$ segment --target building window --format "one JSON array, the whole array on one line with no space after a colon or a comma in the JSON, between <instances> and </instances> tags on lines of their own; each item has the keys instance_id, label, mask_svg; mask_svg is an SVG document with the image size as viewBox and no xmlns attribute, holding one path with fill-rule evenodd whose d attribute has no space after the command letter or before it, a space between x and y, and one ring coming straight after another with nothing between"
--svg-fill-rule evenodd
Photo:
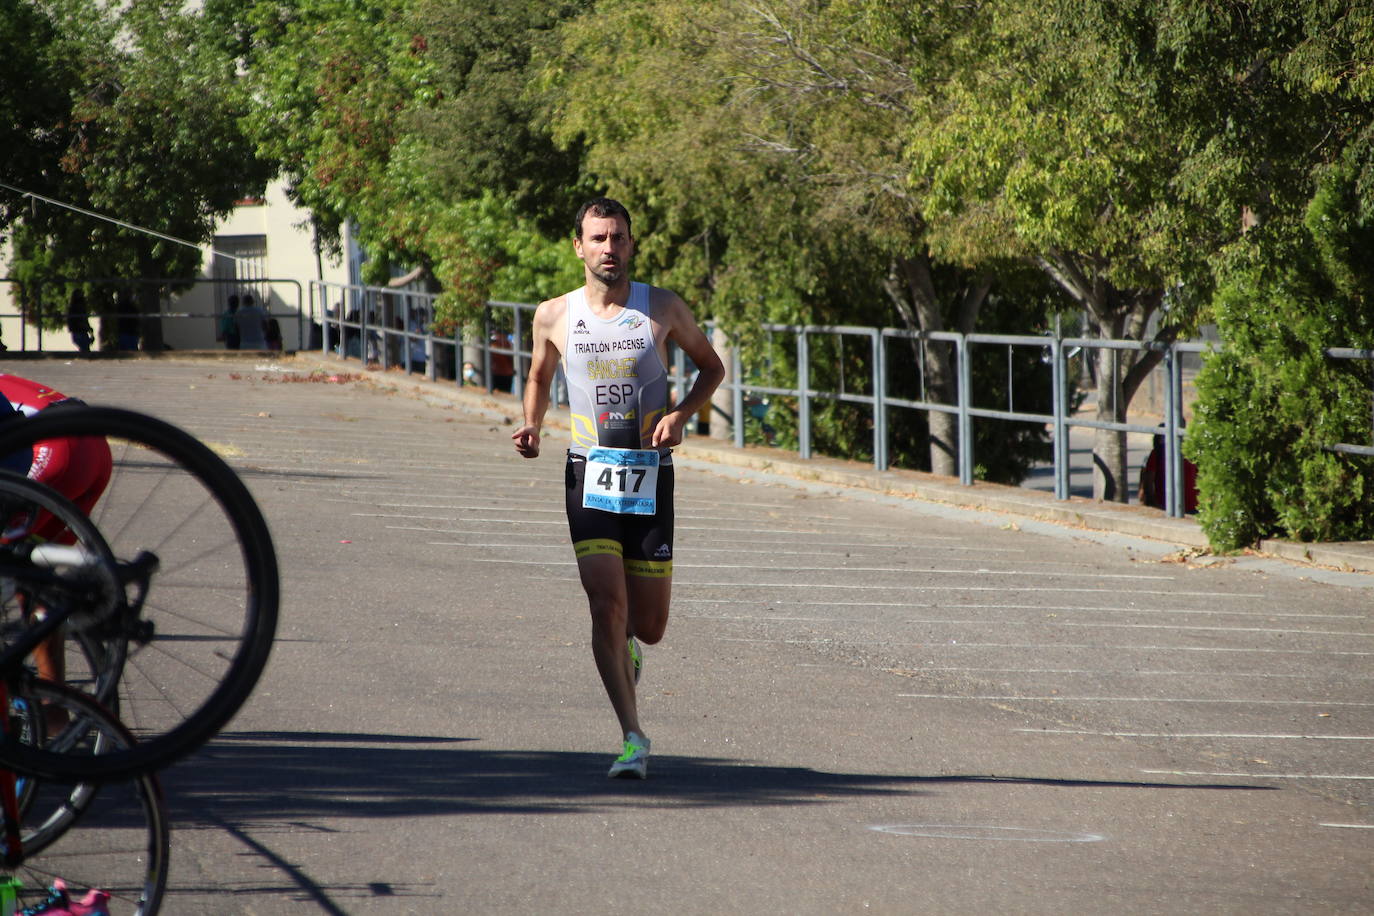
<instances>
[{"instance_id":1,"label":"building window","mask_svg":"<svg viewBox=\"0 0 1374 916\"><path fill-rule=\"evenodd\" d=\"M265 308L269 305L270 288L264 281L266 277L266 236L262 235L247 236L216 236L213 243L214 252L212 276L215 280L216 313L225 311L229 295L251 294L257 302Z\"/></svg>"}]
</instances>

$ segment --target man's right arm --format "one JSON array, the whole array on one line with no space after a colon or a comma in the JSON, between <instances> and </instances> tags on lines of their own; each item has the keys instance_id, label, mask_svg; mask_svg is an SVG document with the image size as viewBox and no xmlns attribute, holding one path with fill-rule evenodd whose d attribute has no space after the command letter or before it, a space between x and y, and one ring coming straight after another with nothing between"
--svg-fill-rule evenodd
<instances>
[{"instance_id":1,"label":"man's right arm","mask_svg":"<svg viewBox=\"0 0 1374 916\"><path fill-rule=\"evenodd\" d=\"M555 341L554 330L564 307L562 298L543 302L536 310L533 323L533 342L530 369L525 385L523 400L524 424L511 435L517 452L524 458L536 458L540 450L540 436L543 420L550 403L550 386L557 369L560 353Z\"/></svg>"}]
</instances>

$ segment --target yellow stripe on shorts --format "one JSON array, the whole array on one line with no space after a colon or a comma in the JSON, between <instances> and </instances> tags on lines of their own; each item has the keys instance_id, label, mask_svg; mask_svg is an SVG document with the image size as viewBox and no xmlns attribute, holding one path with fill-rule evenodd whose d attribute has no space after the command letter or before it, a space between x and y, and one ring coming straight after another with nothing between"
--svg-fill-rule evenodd
<instances>
[{"instance_id":1,"label":"yellow stripe on shorts","mask_svg":"<svg viewBox=\"0 0 1374 916\"><path fill-rule=\"evenodd\" d=\"M621 543L615 540L601 538L603 539L591 539L575 542L573 545L576 558L580 559L587 556L602 555L612 555L618 557L623 557L623 549Z\"/></svg>"},{"instance_id":2,"label":"yellow stripe on shorts","mask_svg":"<svg viewBox=\"0 0 1374 916\"><path fill-rule=\"evenodd\" d=\"M669 578L672 574L672 561L625 559L624 564L625 574L653 578Z\"/></svg>"}]
</instances>

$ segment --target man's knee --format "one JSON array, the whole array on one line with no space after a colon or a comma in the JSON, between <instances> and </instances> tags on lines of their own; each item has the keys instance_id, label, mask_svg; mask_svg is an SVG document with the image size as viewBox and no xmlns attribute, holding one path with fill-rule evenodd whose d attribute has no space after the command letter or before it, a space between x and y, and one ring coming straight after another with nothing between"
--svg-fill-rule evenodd
<instances>
[{"instance_id":1,"label":"man's knee","mask_svg":"<svg viewBox=\"0 0 1374 916\"><path fill-rule=\"evenodd\" d=\"M645 644L651 645L660 642L665 632L669 615L669 595L666 586L662 588L654 588L639 590L631 588L629 598L629 613L631 629L636 638Z\"/></svg>"},{"instance_id":2,"label":"man's knee","mask_svg":"<svg viewBox=\"0 0 1374 916\"><path fill-rule=\"evenodd\" d=\"M624 595L609 592L588 593L589 610L594 626L617 626L622 630L628 616L628 608Z\"/></svg>"},{"instance_id":3,"label":"man's knee","mask_svg":"<svg viewBox=\"0 0 1374 916\"><path fill-rule=\"evenodd\" d=\"M642 644L653 645L661 641L666 630L667 614L663 613L660 617L636 621L633 630L635 636Z\"/></svg>"},{"instance_id":4,"label":"man's knee","mask_svg":"<svg viewBox=\"0 0 1374 916\"><path fill-rule=\"evenodd\" d=\"M664 630L668 628L668 605L672 598L672 578L667 575L628 575L625 589L629 602L629 622L637 640L650 646L664 638Z\"/></svg>"}]
</instances>

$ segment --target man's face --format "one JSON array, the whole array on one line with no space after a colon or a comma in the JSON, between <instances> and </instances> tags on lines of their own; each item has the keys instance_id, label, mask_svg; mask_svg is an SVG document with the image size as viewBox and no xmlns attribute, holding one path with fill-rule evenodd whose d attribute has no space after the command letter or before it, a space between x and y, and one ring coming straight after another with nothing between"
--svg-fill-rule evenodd
<instances>
[{"instance_id":1,"label":"man's face","mask_svg":"<svg viewBox=\"0 0 1374 916\"><path fill-rule=\"evenodd\" d=\"M587 214L583 219L581 239L574 239L575 250L589 272L606 285L614 285L626 279L630 261L634 252L634 244L624 220L620 216L604 217Z\"/></svg>"}]
</instances>

